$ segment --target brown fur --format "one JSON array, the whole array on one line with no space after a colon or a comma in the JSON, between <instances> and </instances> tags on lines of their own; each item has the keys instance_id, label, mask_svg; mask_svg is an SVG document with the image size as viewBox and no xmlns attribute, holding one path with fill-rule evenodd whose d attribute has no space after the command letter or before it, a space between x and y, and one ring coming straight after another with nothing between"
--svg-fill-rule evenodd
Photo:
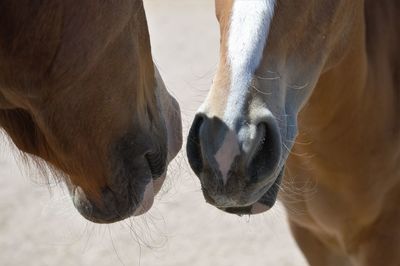
<instances>
[{"instance_id":1,"label":"brown fur","mask_svg":"<svg viewBox=\"0 0 400 266\"><path fill-rule=\"evenodd\" d=\"M157 98L162 92L157 91L154 68L146 19L142 1L137 0L129 1L122 0L109 2L66 0L45 1L7 0L0 2L0 124L19 149L27 153L40 157L69 176L68 182L83 189L89 198L100 201L102 188L114 186L122 172L129 175L135 174L136 168L127 171L129 161L124 161L128 155L131 160L153 150L166 151L167 140L165 122ZM160 165L165 163L166 155L160 157ZM169 95L161 100L168 101ZM165 106L169 107L169 101Z\"/></svg>"},{"instance_id":2,"label":"brown fur","mask_svg":"<svg viewBox=\"0 0 400 266\"><path fill-rule=\"evenodd\" d=\"M284 104L292 103L285 98L290 89L261 79L271 73L282 74L277 78L286 78L290 86L291 78L311 81L296 92L297 97L304 100L298 119L298 135L286 164L285 187L279 194L287 210L293 234L311 266L371 266L382 265L395 266L400 265L400 234L398 228L400 221L400 92L400 22L400 3L394 0L375 1L371 0L341 1L326 0L310 1L278 1L262 62L255 74L255 81L271 91L269 95L262 95L249 89L247 94L249 107L242 113L245 123L251 123L251 117L244 113L266 106L280 121L293 114L285 115L295 107ZM229 96L229 71L229 66L217 72L216 81L206 101L209 107L200 115L223 119L225 104L221 99ZM226 50L229 19L221 20L221 66L226 65ZM217 0L217 15L229 14L232 4ZM196 151L193 147L190 151L196 156ZM212 143L202 139L204 145ZM307 188L307 184L312 184L312 189ZM238 204L235 209L244 207ZM282 138L288 138L281 132ZM223 196L224 190L217 196Z\"/></svg>"},{"instance_id":3,"label":"brown fur","mask_svg":"<svg viewBox=\"0 0 400 266\"><path fill-rule=\"evenodd\" d=\"M290 195L282 194L282 199L289 210L306 211L303 215L289 211L289 217L294 235L309 261L311 265L399 265L400 259L397 248L400 244L400 235L397 228L400 218L399 202L400 198L400 122L398 115L400 110L399 95L400 57L398 51L400 43L400 26L397 19L400 14L400 5L395 1L365 1L365 33L360 31L360 38L353 39L351 50L343 60L321 76L311 98L301 113L299 119L299 136L293 150L293 154L310 154L312 158L292 155L288 162L287 176L295 178L297 184L303 184L310 179L317 184L315 191L312 196L305 195L297 202L289 201ZM363 18L358 23L364 23ZM305 146L300 143L310 143Z\"/></svg>"}]
</instances>

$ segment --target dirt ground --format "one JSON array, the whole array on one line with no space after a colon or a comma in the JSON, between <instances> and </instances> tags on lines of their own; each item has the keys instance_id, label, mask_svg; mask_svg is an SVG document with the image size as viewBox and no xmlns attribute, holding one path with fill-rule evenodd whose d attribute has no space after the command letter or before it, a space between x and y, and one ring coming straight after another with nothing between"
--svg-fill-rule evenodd
<instances>
[{"instance_id":1,"label":"dirt ground","mask_svg":"<svg viewBox=\"0 0 400 266\"><path fill-rule=\"evenodd\" d=\"M9 266L24 266L28 265L47 266L87 265L106 266L128 265L139 266L260 266L264 265L283 266L306 266L305 262L289 233L283 209L279 203L272 211L257 216L241 218L226 214L205 203L201 193L198 180L192 173L183 154L171 165L168 179L151 212L142 217L107 226L94 225L84 220L75 210L67 193L55 185L51 185L51 191L35 172L21 173L9 147L5 144L0 147L0 265ZM218 55L218 28L214 14L213 0L145 0L152 41L154 58L169 89L177 98L181 105L185 135L197 108L204 98L211 83Z\"/></svg>"}]
</instances>

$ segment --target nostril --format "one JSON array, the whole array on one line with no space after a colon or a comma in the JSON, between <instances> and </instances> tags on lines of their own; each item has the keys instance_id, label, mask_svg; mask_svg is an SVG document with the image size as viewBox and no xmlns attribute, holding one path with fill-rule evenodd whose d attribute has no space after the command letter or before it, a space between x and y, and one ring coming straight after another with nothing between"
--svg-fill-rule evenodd
<instances>
[{"instance_id":1,"label":"nostril","mask_svg":"<svg viewBox=\"0 0 400 266\"><path fill-rule=\"evenodd\" d=\"M263 177L273 174L273 173L278 165L281 155L280 141L279 134L273 125L269 125L268 123L260 123L257 127L257 137L253 146L253 150L250 155L248 162L248 171L252 181L256 182Z\"/></svg>"},{"instance_id":2,"label":"nostril","mask_svg":"<svg viewBox=\"0 0 400 266\"><path fill-rule=\"evenodd\" d=\"M145 157L149 165L150 170L152 174L153 178L155 178L159 177L163 175L166 169L166 161L167 157L165 153L157 152L150 152L146 154Z\"/></svg>"},{"instance_id":3,"label":"nostril","mask_svg":"<svg viewBox=\"0 0 400 266\"><path fill-rule=\"evenodd\" d=\"M202 116L197 115L193 123L189 132L187 144L186 148L187 154L189 160L189 164L197 176L201 173L203 166L201 150L200 139L200 129L203 123L204 119Z\"/></svg>"}]
</instances>

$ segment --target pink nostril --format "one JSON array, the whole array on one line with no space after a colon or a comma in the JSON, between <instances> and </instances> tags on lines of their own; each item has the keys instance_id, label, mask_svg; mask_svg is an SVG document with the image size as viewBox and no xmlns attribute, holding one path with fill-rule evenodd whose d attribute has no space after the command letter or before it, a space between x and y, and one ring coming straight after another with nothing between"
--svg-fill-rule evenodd
<instances>
[{"instance_id":1,"label":"pink nostril","mask_svg":"<svg viewBox=\"0 0 400 266\"><path fill-rule=\"evenodd\" d=\"M215 155L215 159L218 165L220 172L221 172L224 185L226 185L228 180L228 174L235 160L235 159L240 153L239 141L235 132L231 130L229 130L225 136L221 146Z\"/></svg>"}]
</instances>

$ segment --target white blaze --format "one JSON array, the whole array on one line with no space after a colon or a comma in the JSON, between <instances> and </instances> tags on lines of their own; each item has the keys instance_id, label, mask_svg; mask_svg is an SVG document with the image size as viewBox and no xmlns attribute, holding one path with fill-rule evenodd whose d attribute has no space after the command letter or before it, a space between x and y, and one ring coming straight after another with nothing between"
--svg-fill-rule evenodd
<instances>
[{"instance_id":1,"label":"white blaze","mask_svg":"<svg viewBox=\"0 0 400 266\"><path fill-rule=\"evenodd\" d=\"M231 74L231 86L225 113L224 119L230 127L234 127L235 118L240 117L253 76L261 61L264 49L268 36L271 23L274 13L275 4L276 0L235 0L232 10L231 24L229 29L228 52L228 60L230 64Z\"/></svg>"}]
</instances>

